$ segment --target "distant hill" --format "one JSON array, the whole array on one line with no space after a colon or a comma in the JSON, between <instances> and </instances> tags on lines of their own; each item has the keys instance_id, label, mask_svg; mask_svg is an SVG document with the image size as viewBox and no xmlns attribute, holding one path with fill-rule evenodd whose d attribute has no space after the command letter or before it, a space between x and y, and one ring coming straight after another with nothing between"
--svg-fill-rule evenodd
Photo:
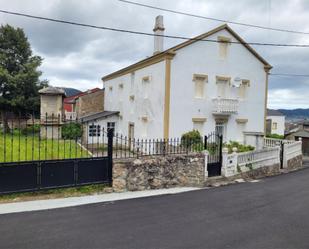
<instances>
[{"instance_id":1,"label":"distant hill","mask_svg":"<svg viewBox=\"0 0 309 249\"><path fill-rule=\"evenodd\" d=\"M287 120L294 120L305 119L309 119L309 109L302 109L298 108L300 109L294 109L290 110L286 109L278 109L278 111L279 111L285 115Z\"/></svg>"},{"instance_id":2,"label":"distant hill","mask_svg":"<svg viewBox=\"0 0 309 249\"><path fill-rule=\"evenodd\" d=\"M73 88L63 88L65 87L61 88L65 91L66 95L66 97L74 96L75 95L81 93L81 91L77 89Z\"/></svg>"}]
</instances>

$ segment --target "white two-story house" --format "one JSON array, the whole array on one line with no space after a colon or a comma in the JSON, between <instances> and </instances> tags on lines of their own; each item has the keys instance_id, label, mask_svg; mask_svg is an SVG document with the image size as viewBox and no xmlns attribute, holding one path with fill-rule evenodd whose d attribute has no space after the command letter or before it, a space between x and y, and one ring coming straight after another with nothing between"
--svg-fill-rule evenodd
<instances>
[{"instance_id":1,"label":"white two-story house","mask_svg":"<svg viewBox=\"0 0 309 249\"><path fill-rule=\"evenodd\" d=\"M163 50L163 36L154 36L154 55L103 77L105 90L104 107L113 114L96 121L102 126L113 126L117 132L130 137L141 138L169 138L180 137L183 133L196 129L203 135L216 131L222 134L225 141L237 141L259 147L262 143L260 138L264 137L267 100L268 76L271 66L237 34L227 25L223 25L208 32L186 41L167 50ZM154 30L155 34L164 34L163 17L158 15Z\"/></svg>"}]
</instances>

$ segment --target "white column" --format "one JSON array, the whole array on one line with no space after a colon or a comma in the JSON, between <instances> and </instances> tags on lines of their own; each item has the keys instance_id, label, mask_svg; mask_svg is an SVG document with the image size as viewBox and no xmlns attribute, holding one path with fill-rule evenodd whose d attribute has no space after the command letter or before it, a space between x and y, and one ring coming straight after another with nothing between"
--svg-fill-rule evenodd
<instances>
[{"instance_id":1,"label":"white column","mask_svg":"<svg viewBox=\"0 0 309 249\"><path fill-rule=\"evenodd\" d=\"M207 168L208 160L209 152L206 150L204 150L205 161L204 166L204 179L205 181L208 177L208 172Z\"/></svg>"}]
</instances>

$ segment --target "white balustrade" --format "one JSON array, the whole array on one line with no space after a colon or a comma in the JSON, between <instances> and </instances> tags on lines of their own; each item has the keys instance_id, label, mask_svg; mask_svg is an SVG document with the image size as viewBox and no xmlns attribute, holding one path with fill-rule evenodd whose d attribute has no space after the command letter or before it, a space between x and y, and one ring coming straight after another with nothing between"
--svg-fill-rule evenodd
<instances>
[{"instance_id":1,"label":"white balustrade","mask_svg":"<svg viewBox=\"0 0 309 249\"><path fill-rule=\"evenodd\" d=\"M282 142L284 144L292 144L296 142L293 140L280 139L270 138L265 137L264 140L264 147L274 147L281 146Z\"/></svg>"},{"instance_id":2,"label":"white balustrade","mask_svg":"<svg viewBox=\"0 0 309 249\"><path fill-rule=\"evenodd\" d=\"M75 112L65 112L65 119L68 120L76 120L77 118L77 113Z\"/></svg>"},{"instance_id":3,"label":"white balustrade","mask_svg":"<svg viewBox=\"0 0 309 249\"><path fill-rule=\"evenodd\" d=\"M218 98L214 99L213 100L213 104L214 106L213 113L224 114L230 114L237 113L238 111L238 105L239 101L236 99Z\"/></svg>"},{"instance_id":4,"label":"white balustrade","mask_svg":"<svg viewBox=\"0 0 309 249\"><path fill-rule=\"evenodd\" d=\"M300 141L292 141L295 143L285 144L284 145L284 160L287 161L291 159L300 155L302 155L302 142Z\"/></svg>"}]
</instances>

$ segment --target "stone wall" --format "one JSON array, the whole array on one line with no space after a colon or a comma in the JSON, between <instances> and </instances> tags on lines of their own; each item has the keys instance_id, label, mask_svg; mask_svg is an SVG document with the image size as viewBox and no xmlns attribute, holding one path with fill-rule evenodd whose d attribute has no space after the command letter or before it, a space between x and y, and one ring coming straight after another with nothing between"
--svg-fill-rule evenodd
<instances>
[{"instance_id":1,"label":"stone wall","mask_svg":"<svg viewBox=\"0 0 309 249\"><path fill-rule=\"evenodd\" d=\"M269 176L276 175L280 173L280 164L272 164L274 165L270 165L262 167L244 172L238 174L234 176L235 179L240 178L238 177L245 179L254 179Z\"/></svg>"},{"instance_id":2,"label":"stone wall","mask_svg":"<svg viewBox=\"0 0 309 249\"><path fill-rule=\"evenodd\" d=\"M89 93L79 97L77 101L76 108L77 106L76 110L78 117L80 117L104 111L104 90L100 90L93 93Z\"/></svg>"},{"instance_id":3,"label":"stone wall","mask_svg":"<svg viewBox=\"0 0 309 249\"><path fill-rule=\"evenodd\" d=\"M123 191L131 191L151 189L156 189L183 186L204 186L205 170L205 157L203 153L193 153L195 154L181 155L170 155L164 156L145 157L138 159L114 160L113 169L113 185L114 191L120 192Z\"/></svg>"},{"instance_id":4,"label":"stone wall","mask_svg":"<svg viewBox=\"0 0 309 249\"><path fill-rule=\"evenodd\" d=\"M287 161L287 169L290 170L296 169L302 167L302 159L303 161L302 155L299 155Z\"/></svg>"}]
</instances>

